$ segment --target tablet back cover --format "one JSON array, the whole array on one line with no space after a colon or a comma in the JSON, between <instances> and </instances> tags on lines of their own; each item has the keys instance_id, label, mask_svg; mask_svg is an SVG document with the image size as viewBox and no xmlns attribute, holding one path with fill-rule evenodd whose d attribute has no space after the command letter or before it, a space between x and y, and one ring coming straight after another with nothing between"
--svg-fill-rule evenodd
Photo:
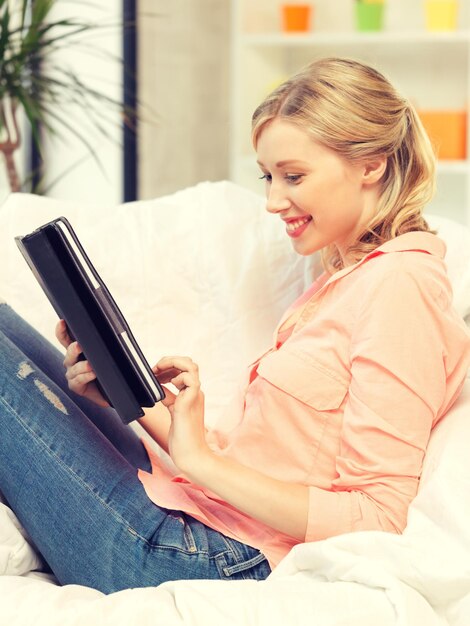
<instances>
[{"instance_id":1,"label":"tablet back cover","mask_svg":"<svg viewBox=\"0 0 470 626\"><path fill-rule=\"evenodd\" d=\"M60 318L66 321L70 334L78 341L97 376L97 380L104 394L124 422L128 423L143 415L142 407L152 406L165 395L143 356L125 320L108 290L89 260L68 221L64 218L59 218L22 237L16 237L16 242L32 271Z\"/></svg>"}]
</instances>

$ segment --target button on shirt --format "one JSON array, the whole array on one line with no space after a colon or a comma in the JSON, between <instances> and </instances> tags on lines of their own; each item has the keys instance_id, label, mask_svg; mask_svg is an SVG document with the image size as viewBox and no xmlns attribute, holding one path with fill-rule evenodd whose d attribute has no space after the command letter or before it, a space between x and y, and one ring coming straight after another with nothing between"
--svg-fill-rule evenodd
<instances>
[{"instance_id":1,"label":"button on shirt","mask_svg":"<svg viewBox=\"0 0 470 626\"><path fill-rule=\"evenodd\" d=\"M213 451L279 480L305 485L309 487L309 511L305 541L314 541L342 533L368 529L401 532L406 523L408 506L417 492L422 465L431 430L456 400L470 364L470 333L452 306L452 293L444 265L445 244L432 233L410 232L389 241L358 262L332 275L324 273L281 319L271 349L250 366L241 397L207 436ZM174 475L149 448L153 473L138 472L150 500L165 508L182 511L230 537L260 549L273 568L299 540L283 534L232 507L215 494Z\"/></svg>"}]
</instances>

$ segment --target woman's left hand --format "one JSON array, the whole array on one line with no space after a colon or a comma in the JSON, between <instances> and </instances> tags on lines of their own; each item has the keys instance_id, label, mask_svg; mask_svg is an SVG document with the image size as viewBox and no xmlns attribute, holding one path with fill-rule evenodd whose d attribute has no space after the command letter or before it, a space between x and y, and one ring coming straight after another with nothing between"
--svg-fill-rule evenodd
<instances>
[{"instance_id":1,"label":"woman's left hand","mask_svg":"<svg viewBox=\"0 0 470 626\"><path fill-rule=\"evenodd\" d=\"M191 469L197 467L204 455L211 454L205 438L204 415L204 395L201 389L198 366L188 357L172 356L162 358L152 370L160 382L171 382L179 391L177 395L168 390L165 398L162 402L169 410L172 422L170 427L168 443L170 456L178 468L186 474L191 474Z\"/></svg>"}]
</instances>

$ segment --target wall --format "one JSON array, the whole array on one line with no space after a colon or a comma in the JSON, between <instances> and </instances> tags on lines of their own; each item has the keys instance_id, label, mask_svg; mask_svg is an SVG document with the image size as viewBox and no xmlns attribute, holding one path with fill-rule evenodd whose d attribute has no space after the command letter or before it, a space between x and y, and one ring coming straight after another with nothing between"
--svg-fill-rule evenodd
<instances>
[{"instance_id":1,"label":"wall","mask_svg":"<svg viewBox=\"0 0 470 626\"><path fill-rule=\"evenodd\" d=\"M47 193L49 196L83 203L112 205L121 202L122 194L121 115L104 102L99 108L100 121L109 137L103 137L90 122L93 113L91 107L85 108L69 103L62 103L55 109L71 128L61 128L62 138L56 137L45 141L45 159L47 166L46 186L53 185ZM54 19L76 17L98 25L99 29L81 38L79 46L70 45L60 51L52 61L64 68L70 67L89 86L114 99L121 99L121 78L122 68L119 59L121 55L121 3L114 0L100 0L100 3L64 2L59 1L53 11ZM80 132L95 152L97 160L90 156L90 151L74 136L74 131Z\"/></svg>"},{"instance_id":2,"label":"wall","mask_svg":"<svg viewBox=\"0 0 470 626\"><path fill-rule=\"evenodd\" d=\"M7 177L4 164L3 156L0 156L0 206L5 199L6 199L9 194L9 189Z\"/></svg>"},{"instance_id":3,"label":"wall","mask_svg":"<svg viewBox=\"0 0 470 626\"><path fill-rule=\"evenodd\" d=\"M147 121L140 126L139 137L140 165L140 198L147 198L169 193L204 180L220 180L228 177L230 34L230 0L140 0L139 5L139 95L142 105L141 112Z\"/></svg>"}]
</instances>

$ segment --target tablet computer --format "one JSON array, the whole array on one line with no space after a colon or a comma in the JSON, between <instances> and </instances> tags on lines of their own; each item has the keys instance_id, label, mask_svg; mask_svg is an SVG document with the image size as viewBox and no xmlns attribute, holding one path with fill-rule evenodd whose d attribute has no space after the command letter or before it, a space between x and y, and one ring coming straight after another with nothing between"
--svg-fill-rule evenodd
<instances>
[{"instance_id":1,"label":"tablet computer","mask_svg":"<svg viewBox=\"0 0 470 626\"><path fill-rule=\"evenodd\" d=\"M154 375L119 308L90 260L72 227L65 217L60 217L25 235L14 238L25 259L59 317L65 320L71 337L80 343L85 358L89 361L97 377L97 383L110 404L117 412L124 423L128 423L144 415L143 407L151 407L164 398L164 391Z\"/></svg>"}]
</instances>

